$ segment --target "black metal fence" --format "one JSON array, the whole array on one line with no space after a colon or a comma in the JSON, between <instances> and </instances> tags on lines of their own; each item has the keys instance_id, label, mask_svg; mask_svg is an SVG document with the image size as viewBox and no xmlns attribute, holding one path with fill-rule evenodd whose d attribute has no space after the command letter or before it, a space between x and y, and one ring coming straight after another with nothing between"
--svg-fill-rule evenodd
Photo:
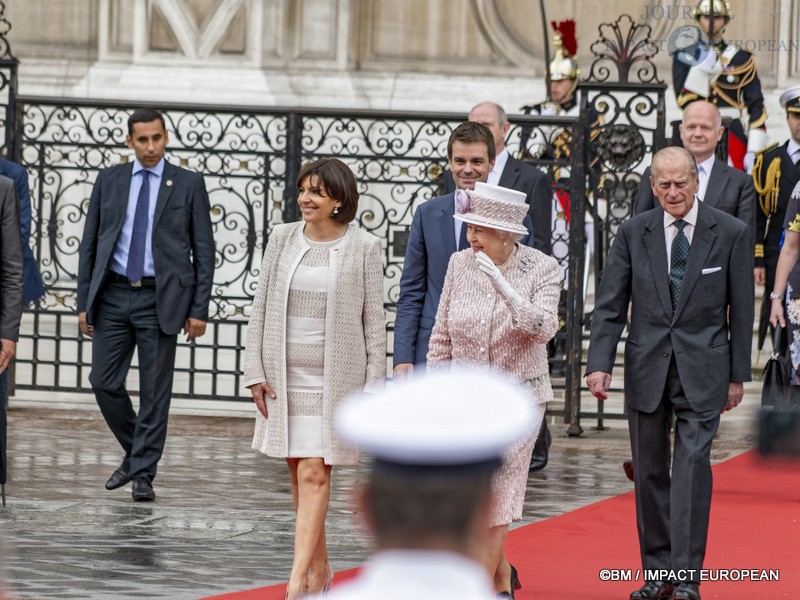
<instances>
[{"instance_id":1,"label":"black metal fence","mask_svg":"<svg viewBox=\"0 0 800 600\"><path fill-rule=\"evenodd\" d=\"M336 155L354 169L361 189L357 223L384 240L385 298L390 333L410 222L416 206L436 195L446 160L446 142L454 126L463 121L463 115L362 112L289 111L246 108L208 110L205 106L171 105L164 110L170 137L167 159L205 175L217 248L209 334L193 343L181 346L176 367L176 396L233 400L242 394L240 356L263 249L274 224L296 219L295 179L302 162L324 156ZM32 200L32 245L49 292L25 320L18 358L17 387L89 392L90 339L81 338L77 330L76 309L77 255L90 191L99 170L129 160L132 152L124 146L126 120L134 106L113 102L18 97L17 142L19 161L29 169ZM527 125L552 131L576 124L574 118L524 118ZM540 161L542 168L552 170L564 162ZM568 261L568 254L563 250L559 260Z\"/></svg>"}]
</instances>

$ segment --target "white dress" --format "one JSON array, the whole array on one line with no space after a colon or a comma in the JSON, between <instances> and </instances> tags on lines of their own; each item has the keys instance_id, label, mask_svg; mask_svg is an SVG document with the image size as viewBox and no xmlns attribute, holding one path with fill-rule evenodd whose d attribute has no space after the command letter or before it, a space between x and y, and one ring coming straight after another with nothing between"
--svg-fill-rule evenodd
<instances>
[{"instance_id":1,"label":"white dress","mask_svg":"<svg viewBox=\"0 0 800 600\"><path fill-rule=\"evenodd\" d=\"M323 434L323 416L324 350L327 299L328 293L330 250L344 239L340 238L329 242L316 242L306 239L311 248L303 257L292 277L288 293L286 351L288 408L288 456L293 458L324 457Z\"/></svg>"}]
</instances>

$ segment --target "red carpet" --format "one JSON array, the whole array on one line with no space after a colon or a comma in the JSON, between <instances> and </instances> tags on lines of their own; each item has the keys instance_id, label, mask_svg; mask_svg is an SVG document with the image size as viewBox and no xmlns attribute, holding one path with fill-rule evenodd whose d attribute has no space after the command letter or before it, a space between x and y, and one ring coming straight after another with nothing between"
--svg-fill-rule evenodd
<instances>
[{"instance_id":1,"label":"red carpet","mask_svg":"<svg viewBox=\"0 0 800 600\"><path fill-rule=\"evenodd\" d=\"M705 569L708 580L701 585L703 600L721 599L730 600L749 599L768 600L798 597L800 588L800 462L763 461L752 451L714 466L714 493ZM515 594L518 599L556 600L580 598L586 600L627 599L630 592L642 584L634 580L640 565L635 524L634 498L631 492L562 515L516 529L509 534L506 553L518 570L524 587ZM213 600L283 600L285 588L284 584L216 596ZM601 581L603 569L622 577L629 570L631 581ZM352 575L353 570L335 575L337 582ZM765 578L777 575L777 582ZM740 579L746 574L750 580Z\"/></svg>"}]
</instances>

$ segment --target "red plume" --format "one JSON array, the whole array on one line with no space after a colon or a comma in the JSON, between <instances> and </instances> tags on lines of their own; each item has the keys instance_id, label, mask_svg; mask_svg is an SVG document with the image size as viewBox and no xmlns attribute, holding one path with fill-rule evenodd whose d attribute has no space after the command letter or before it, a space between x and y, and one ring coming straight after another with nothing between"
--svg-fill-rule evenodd
<instances>
[{"instance_id":1,"label":"red plume","mask_svg":"<svg viewBox=\"0 0 800 600\"><path fill-rule=\"evenodd\" d=\"M576 27L574 19L568 19L560 22L551 21L551 24L554 30L560 33L565 51L571 56L576 56L577 52L577 40L575 32Z\"/></svg>"}]
</instances>

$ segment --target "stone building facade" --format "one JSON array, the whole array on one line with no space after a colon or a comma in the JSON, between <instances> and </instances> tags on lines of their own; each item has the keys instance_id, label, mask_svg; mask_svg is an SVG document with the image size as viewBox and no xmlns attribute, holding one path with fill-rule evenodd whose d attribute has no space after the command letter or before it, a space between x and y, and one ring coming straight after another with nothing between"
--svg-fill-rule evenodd
<instances>
[{"instance_id":1,"label":"stone building facade","mask_svg":"<svg viewBox=\"0 0 800 600\"><path fill-rule=\"evenodd\" d=\"M544 97L544 36L538 0L6 0L6 14L13 27L8 36L14 53L20 60L20 93L35 95L149 100L231 105L465 111L481 99L497 99L512 113L522 104ZM730 0L734 16L725 35L755 52L770 112L778 115L777 90L800 78L800 0L765 0L759 3ZM693 0L544 0L548 20L576 19L581 64L591 62L590 46L598 37L598 26L624 13L651 26L655 43L666 48L666 37L677 25L690 23ZM664 50L656 58L662 80L669 81L669 58ZM780 137L782 119L772 119L770 125ZM678 112L669 93L671 117Z\"/></svg>"}]
</instances>

